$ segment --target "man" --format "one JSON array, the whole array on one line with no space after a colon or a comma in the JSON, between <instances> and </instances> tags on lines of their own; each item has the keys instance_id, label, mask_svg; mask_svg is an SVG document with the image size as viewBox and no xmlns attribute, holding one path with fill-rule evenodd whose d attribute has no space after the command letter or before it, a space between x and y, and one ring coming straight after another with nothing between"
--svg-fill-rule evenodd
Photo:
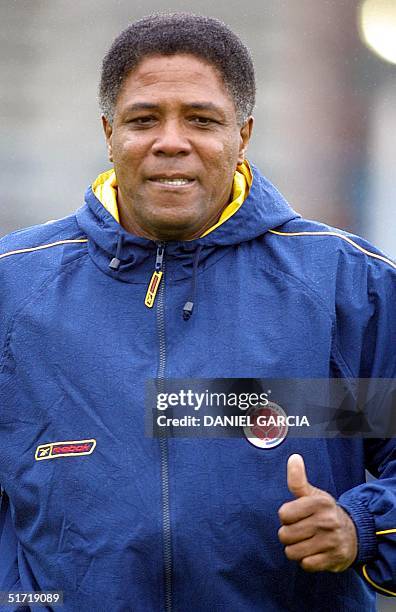
<instances>
[{"instance_id":1,"label":"man","mask_svg":"<svg viewBox=\"0 0 396 612\"><path fill-rule=\"evenodd\" d=\"M185 611L374 610L375 593L396 595L396 461L394 440L282 438L274 447L262 448L243 438L224 439L152 438L144 436L144 382L154 378L394 378L396 331L393 301L396 265L360 239L299 217L245 156L252 130L255 87L253 64L245 46L224 24L209 18L178 14L147 17L131 25L115 40L103 62L100 96L108 155L115 168L99 176L87 191L85 205L66 219L15 233L1 241L0 269L1 279L0 478L3 488L0 585L2 591L63 591L65 611ZM365 484L364 467L379 479Z\"/></svg>"}]
</instances>

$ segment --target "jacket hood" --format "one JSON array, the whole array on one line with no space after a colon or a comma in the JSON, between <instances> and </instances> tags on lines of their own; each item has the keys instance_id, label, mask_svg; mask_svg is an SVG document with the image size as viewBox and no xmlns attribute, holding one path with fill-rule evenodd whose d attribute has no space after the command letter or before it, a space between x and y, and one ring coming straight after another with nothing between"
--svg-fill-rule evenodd
<instances>
[{"instance_id":1,"label":"jacket hood","mask_svg":"<svg viewBox=\"0 0 396 612\"><path fill-rule=\"evenodd\" d=\"M296 217L300 216L293 210L275 187L252 165L251 167L253 178L249 193L242 205L228 220L203 237L188 241L170 241L165 243L167 260L177 260L178 270L172 268L172 275L176 280L191 276L192 255L200 247L200 265L210 258L212 264L222 253L224 247L230 247L256 238ZM142 282L147 283L147 264L152 268L158 244L151 240L130 234L121 226L96 196L91 185L85 193L85 205L78 210L76 214L79 227L89 238L89 252L96 265L105 273L122 281L136 283ZM121 262L117 270L109 269L109 264L115 256Z\"/></svg>"}]
</instances>

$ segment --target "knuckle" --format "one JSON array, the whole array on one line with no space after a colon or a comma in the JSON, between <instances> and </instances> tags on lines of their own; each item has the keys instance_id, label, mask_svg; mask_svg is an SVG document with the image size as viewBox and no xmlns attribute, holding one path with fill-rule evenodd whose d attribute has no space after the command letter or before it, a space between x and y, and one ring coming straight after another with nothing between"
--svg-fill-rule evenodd
<instances>
[{"instance_id":1,"label":"knuckle","mask_svg":"<svg viewBox=\"0 0 396 612\"><path fill-rule=\"evenodd\" d=\"M285 505L282 505L278 510L278 516L282 522L284 520L286 513Z\"/></svg>"},{"instance_id":2,"label":"knuckle","mask_svg":"<svg viewBox=\"0 0 396 612\"><path fill-rule=\"evenodd\" d=\"M303 559L300 564L302 568L306 571L311 572L315 572L329 570L331 564L327 558L323 558L319 560L308 557Z\"/></svg>"},{"instance_id":3,"label":"knuckle","mask_svg":"<svg viewBox=\"0 0 396 612\"><path fill-rule=\"evenodd\" d=\"M325 509L335 508L335 502L331 496L326 494L327 495L324 495L318 496L319 503L322 508Z\"/></svg>"},{"instance_id":4,"label":"knuckle","mask_svg":"<svg viewBox=\"0 0 396 612\"><path fill-rule=\"evenodd\" d=\"M285 540L285 529L286 528L282 527L278 530L278 537L282 544Z\"/></svg>"},{"instance_id":5,"label":"knuckle","mask_svg":"<svg viewBox=\"0 0 396 612\"><path fill-rule=\"evenodd\" d=\"M300 564L302 568L306 571L311 572L316 570L316 567L314 562L308 558L305 558L301 560Z\"/></svg>"},{"instance_id":6,"label":"knuckle","mask_svg":"<svg viewBox=\"0 0 396 612\"><path fill-rule=\"evenodd\" d=\"M339 528L339 521L335 513L330 511L330 512L323 513L321 516L320 523L320 527L325 530L329 531L333 531Z\"/></svg>"},{"instance_id":7,"label":"knuckle","mask_svg":"<svg viewBox=\"0 0 396 612\"><path fill-rule=\"evenodd\" d=\"M288 559L291 560L297 560L299 559L299 555L297 553L297 549L296 551L295 547L286 546L285 549L285 553Z\"/></svg>"}]
</instances>

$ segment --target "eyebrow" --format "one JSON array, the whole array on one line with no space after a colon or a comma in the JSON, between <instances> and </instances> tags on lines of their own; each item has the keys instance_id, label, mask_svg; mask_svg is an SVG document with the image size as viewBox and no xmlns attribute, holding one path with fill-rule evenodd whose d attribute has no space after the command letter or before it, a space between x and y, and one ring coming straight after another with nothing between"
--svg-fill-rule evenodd
<instances>
[{"instance_id":1,"label":"eyebrow","mask_svg":"<svg viewBox=\"0 0 396 612\"><path fill-rule=\"evenodd\" d=\"M210 111L216 112L223 115L222 107L216 105L210 102L192 102L190 103L183 104L183 107L187 109ZM143 110L158 110L162 107L158 104L147 102L138 102L129 106L124 110L127 112L135 112Z\"/></svg>"},{"instance_id":2,"label":"eyebrow","mask_svg":"<svg viewBox=\"0 0 396 612\"><path fill-rule=\"evenodd\" d=\"M222 113L222 108L210 102L205 102L201 103L197 102L196 103L192 103L184 105L188 108L190 108L196 110L207 110Z\"/></svg>"}]
</instances>

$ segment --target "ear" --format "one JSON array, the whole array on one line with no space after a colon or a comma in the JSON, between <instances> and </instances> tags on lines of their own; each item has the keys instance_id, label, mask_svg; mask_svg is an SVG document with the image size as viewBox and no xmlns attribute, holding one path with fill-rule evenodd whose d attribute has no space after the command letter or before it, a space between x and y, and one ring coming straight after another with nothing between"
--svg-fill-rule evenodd
<instances>
[{"instance_id":1,"label":"ear","mask_svg":"<svg viewBox=\"0 0 396 612\"><path fill-rule=\"evenodd\" d=\"M239 148L238 165L242 164L245 160L245 156L252 133L254 119L251 115L240 129L240 141Z\"/></svg>"},{"instance_id":2,"label":"ear","mask_svg":"<svg viewBox=\"0 0 396 612\"><path fill-rule=\"evenodd\" d=\"M107 147L108 154L108 158L110 162L113 162L112 141L112 126L106 117L102 114L101 116L102 124L105 136Z\"/></svg>"}]
</instances>

